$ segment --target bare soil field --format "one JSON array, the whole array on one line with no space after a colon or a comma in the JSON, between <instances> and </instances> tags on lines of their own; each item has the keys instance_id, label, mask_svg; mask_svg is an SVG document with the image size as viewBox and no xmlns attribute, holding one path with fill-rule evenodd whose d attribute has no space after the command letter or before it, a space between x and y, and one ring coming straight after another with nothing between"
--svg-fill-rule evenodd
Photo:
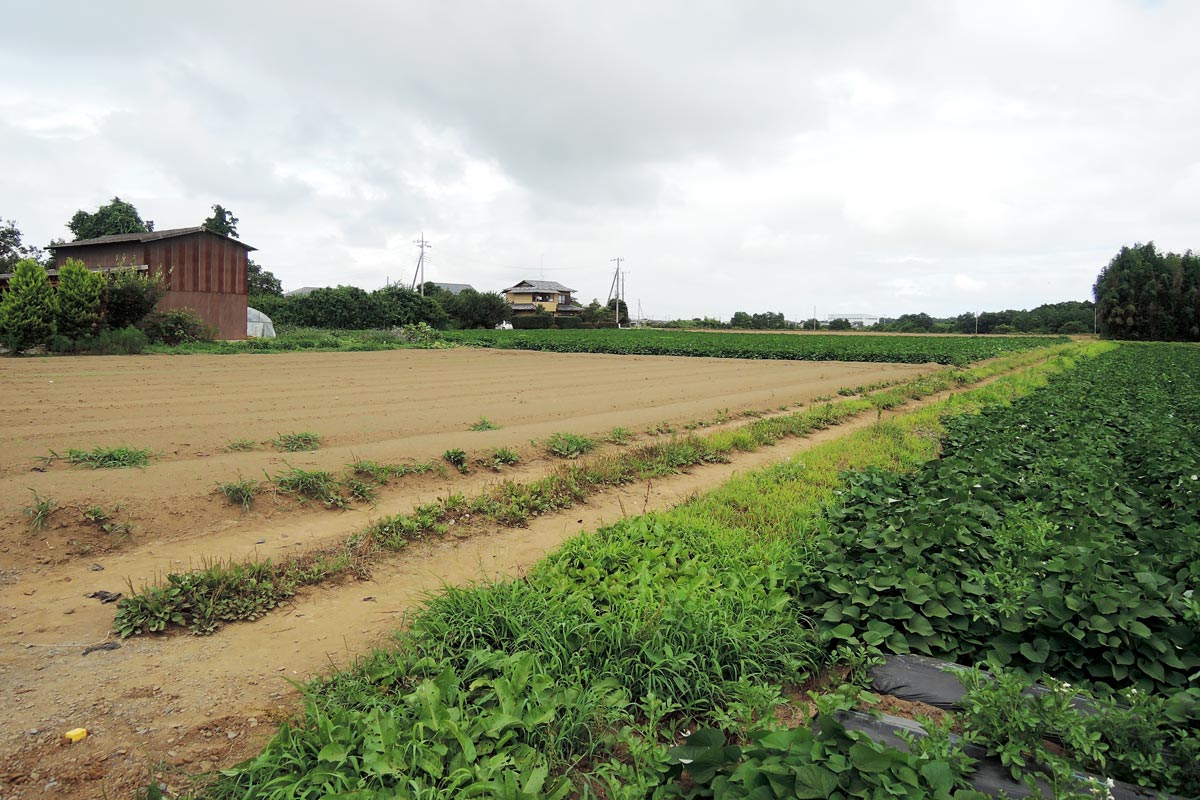
<instances>
[{"instance_id":1,"label":"bare soil field","mask_svg":"<svg viewBox=\"0 0 1200 800\"><path fill-rule=\"evenodd\" d=\"M597 435L619 425L638 433L667 420L678 425L728 412L796 407L845 387L913 377L933 366L789 362L462 350L224 356L14 359L0 360L0 406L6 409L0 433L0 685L0 799L31 796L121 797L157 770L175 790L184 788L173 767L194 771L229 765L256 751L298 700L287 679L303 681L333 664L342 665L398 628L405 612L438 586L518 573L575 532L649 509L666 507L721 483L736 471L759 466L855 427L856 423L667 480L606 494L563 514L540 519L528 528L474 531L471 538L421 543L374 570L372 580L313 589L261 621L229 626L212 637L141 637L83 656L86 646L109 643L113 606L84 596L98 590L116 591L211 558L270 557L348 534L376 518L455 492L473 495L500 478L533 479L553 465L532 442L558 431ZM502 476L486 471L408 476L382 489L377 504L338 511L264 497L246 514L213 493L218 481L274 473L288 465L338 470L358 456L388 463L436 459L449 447L473 453L509 446L522 454L522 465ZM154 449L155 457L145 469L95 470L39 461L51 451L121 444ZM306 453L225 452L227 441L245 438L260 442L290 431L313 431L325 438L321 450ZM105 534L81 515L89 505L121 506L120 518L135 526L128 535ZM58 509L42 531L34 532L22 512L33 494L54 499ZM61 733L80 725L92 734L76 746L61 743ZM503 428L475 433L467 427L484 416Z\"/></svg>"}]
</instances>

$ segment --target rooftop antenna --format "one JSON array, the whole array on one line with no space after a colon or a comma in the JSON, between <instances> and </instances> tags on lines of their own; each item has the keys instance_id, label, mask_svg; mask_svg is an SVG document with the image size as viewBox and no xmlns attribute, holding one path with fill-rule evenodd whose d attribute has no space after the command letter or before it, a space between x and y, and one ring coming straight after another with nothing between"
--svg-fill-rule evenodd
<instances>
[{"instance_id":1,"label":"rooftop antenna","mask_svg":"<svg viewBox=\"0 0 1200 800\"><path fill-rule=\"evenodd\" d=\"M412 242L419 247L420 251L413 280L413 290L417 290L419 285L420 294L424 295L425 276L424 272L425 250L432 247L425 239L422 231L420 238Z\"/></svg>"}]
</instances>

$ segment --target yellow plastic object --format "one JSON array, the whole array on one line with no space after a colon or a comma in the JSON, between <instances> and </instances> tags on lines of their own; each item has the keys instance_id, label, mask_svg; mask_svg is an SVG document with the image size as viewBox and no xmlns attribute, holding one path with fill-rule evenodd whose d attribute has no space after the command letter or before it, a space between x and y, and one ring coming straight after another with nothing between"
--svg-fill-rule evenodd
<instances>
[{"instance_id":1,"label":"yellow plastic object","mask_svg":"<svg viewBox=\"0 0 1200 800\"><path fill-rule=\"evenodd\" d=\"M83 728L75 728L65 733L64 736L67 740L73 743L76 743L84 739L87 735L87 730Z\"/></svg>"}]
</instances>

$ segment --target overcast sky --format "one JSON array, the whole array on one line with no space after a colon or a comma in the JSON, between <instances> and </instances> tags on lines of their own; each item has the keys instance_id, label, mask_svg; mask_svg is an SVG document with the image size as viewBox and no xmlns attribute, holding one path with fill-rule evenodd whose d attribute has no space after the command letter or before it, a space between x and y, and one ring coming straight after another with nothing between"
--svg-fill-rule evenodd
<instances>
[{"instance_id":1,"label":"overcast sky","mask_svg":"<svg viewBox=\"0 0 1200 800\"><path fill-rule=\"evenodd\" d=\"M791 319L847 313L944 315L1087 298L1096 274L1122 244L1152 240L1168 250L1200 246L1200 72L1195 55L1200 3L1111 1L805 2L794 1L416 2L41 2L8 8L0 52L0 218L14 218L31 244L68 236L66 220L119 194L161 229L200 224L216 202L234 211L258 261L291 287L411 281L420 232L432 243L426 277L495 291L527 277L556 280L578 290L582 300L607 297L615 256L624 257L631 310L662 318L777 309Z\"/></svg>"}]
</instances>

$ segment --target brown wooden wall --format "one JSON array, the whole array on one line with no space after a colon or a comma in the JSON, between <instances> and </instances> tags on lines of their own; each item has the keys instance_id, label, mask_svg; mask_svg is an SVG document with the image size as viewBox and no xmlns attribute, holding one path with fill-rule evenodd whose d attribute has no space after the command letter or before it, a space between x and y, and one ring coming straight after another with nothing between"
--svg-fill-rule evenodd
<instances>
[{"instance_id":1,"label":"brown wooden wall","mask_svg":"<svg viewBox=\"0 0 1200 800\"><path fill-rule=\"evenodd\" d=\"M60 266L68 258L74 258L93 268L112 267L122 263L130 265L148 265L152 274L161 274L168 291L158 305L159 309L192 308L213 328L220 339L244 339L246 335L247 285L247 247L206 231L143 243L123 243L63 249L56 253L56 266Z\"/></svg>"}]
</instances>

